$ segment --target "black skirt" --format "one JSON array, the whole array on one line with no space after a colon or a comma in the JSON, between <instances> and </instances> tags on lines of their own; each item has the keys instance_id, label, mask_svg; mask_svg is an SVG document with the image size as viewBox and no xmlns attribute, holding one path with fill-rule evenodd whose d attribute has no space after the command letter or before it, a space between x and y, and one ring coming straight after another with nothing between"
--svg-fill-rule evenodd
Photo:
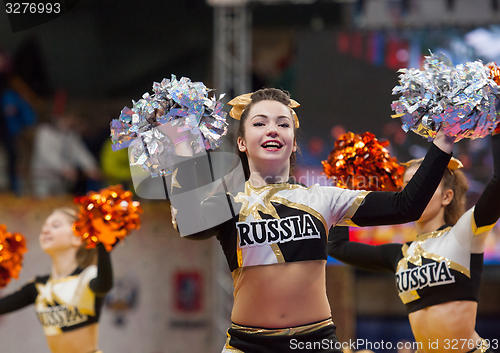
<instances>
[{"instance_id":1,"label":"black skirt","mask_svg":"<svg viewBox=\"0 0 500 353\"><path fill-rule=\"evenodd\" d=\"M336 327L331 318L319 322L290 328L274 329L267 329L255 327L241 326L233 323L227 332L227 339L226 344L222 352L225 353L343 353L336 335Z\"/></svg>"}]
</instances>

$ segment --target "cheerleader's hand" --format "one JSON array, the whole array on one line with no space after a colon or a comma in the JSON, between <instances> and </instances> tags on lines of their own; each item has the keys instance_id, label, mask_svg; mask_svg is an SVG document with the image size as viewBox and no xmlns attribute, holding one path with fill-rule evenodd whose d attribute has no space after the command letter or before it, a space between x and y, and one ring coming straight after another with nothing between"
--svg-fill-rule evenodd
<instances>
[{"instance_id":1,"label":"cheerleader's hand","mask_svg":"<svg viewBox=\"0 0 500 353\"><path fill-rule=\"evenodd\" d=\"M168 137L173 142L175 149L175 154L181 156L192 156L193 152L190 143L189 131L183 131L179 132L177 126L172 126L171 122L168 122L159 126L158 125L158 129Z\"/></svg>"},{"instance_id":2,"label":"cheerleader's hand","mask_svg":"<svg viewBox=\"0 0 500 353\"><path fill-rule=\"evenodd\" d=\"M446 136L444 132L440 129L437 133L437 134L433 142L436 146L446 153L451 154L454 142L455 142L456 138L455 136Z\"/></svg>"},{"instance_id":3,"label":"cheerleader's hand","mask_svg":"<svg viewBox=\"0 0 500 353\"><path fill-rule=\"evenodd\" d=\"M157 128L164 134L172 141L174 141L179 138L183 136L187 136L189 131L185 131L179 132L177 126L172 126L171 121L166 123L158 126Z\"/></svg>"}]
</instances>

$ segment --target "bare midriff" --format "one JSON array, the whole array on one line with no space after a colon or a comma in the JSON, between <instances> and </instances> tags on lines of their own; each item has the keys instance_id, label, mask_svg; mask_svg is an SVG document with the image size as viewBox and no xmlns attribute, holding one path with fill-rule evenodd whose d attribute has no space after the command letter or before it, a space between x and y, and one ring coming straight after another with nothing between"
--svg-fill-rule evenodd
<instances>
[{"instance_id":1,"label":"bare midriff","mask_svg":"<svg viewBox=\"0 0 500 353\"><path fill-rule=\"evenodd\" d=\"M50 336L46 336L48 345L52 353L90 353L98 350L98 322L84 327L62 333L62 334Z\"/></svg>"},{"instance_id":2,"label":"bare midriff","mask_svg":"<svg viewBox=\"0 0 500 353\"><path fill-rule=\"evenodd\" d=\"M330 308L326 293L325 272L326 260L315 260L268 265L245 267L235 271L241 271L235 282L235 300L232 315L232 322L244 326L253 326L265 328L283 328L304 325L328 319L331 315Z\"/></svg>"},{"instance_id":3,"label":"bare midriff","mask_svg":"<svg viewBox=\"0 0 500 353\"><path fill-rule=\"evenodd\" d=\"M480 341L480 337L475 331L475 327L477 311L477 302L469 301L454 301L428 307L409 314L409 318L411 326L416 342L420 343L418 351L424 353L452 352L457 353L467 352L475 348Z\"/></svg>"}]
</instances>

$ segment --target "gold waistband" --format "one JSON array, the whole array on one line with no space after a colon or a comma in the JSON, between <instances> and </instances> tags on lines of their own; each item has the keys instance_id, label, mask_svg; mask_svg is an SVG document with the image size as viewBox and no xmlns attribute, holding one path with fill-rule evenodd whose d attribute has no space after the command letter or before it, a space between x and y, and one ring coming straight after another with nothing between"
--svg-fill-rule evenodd
<instances>
[{"instance_id":1,"label":"gold waistband","mask_svg":"<svg viewBox=\"0 0 500 353\"><path fill-rule=\"evenodd\" d=\"M312 332L330 326L334 324L331 318L315 323L306 325L288 328L270 329L266 329L262 328L241 326L233 323L232 322L231 329L237 330L249 334L255 334L265 336L289 336L299 334L304 334Z\"/></svg>"}]
</instances>

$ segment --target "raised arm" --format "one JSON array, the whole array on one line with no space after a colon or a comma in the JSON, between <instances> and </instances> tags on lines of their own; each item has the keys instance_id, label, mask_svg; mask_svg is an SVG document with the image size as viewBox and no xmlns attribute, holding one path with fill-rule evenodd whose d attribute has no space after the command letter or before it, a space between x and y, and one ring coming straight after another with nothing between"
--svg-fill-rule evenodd
<instances>
[{"instance_id":1,"label":"raised arm","mask_svg":"<svg viewBox=\"0 0 500 353\"><path fill-rule=\"evenodd\" d=\"M21 289L11 294L0 299L0 315L12 312L23 308L29 305L34 303L36 298L38 294L34 281L32 281L23 286Z\"/></svg>"},{"instance_id":2,"label":"raised arm","mask_svg":"<svg viewBox=\"0 0 500 353\"><path fill-rule=\"evenodd\" d=\"M395 272L401 253L402 244L385 244L376 246L354 242L351 242L349 238L349 227L338 226L330 228L328 247L328 254L338 260L344 263L364 270L382 272Z\"/></svg>"},{"instance_id":3,"label":"raised arm","mask_svg":"<svg viewBox=\"0 0 500 353\"><path fill-rule=\"evenodd\" d=\"M203 240L213 236L217 236L228 222L232 222L237 215L238 206L234 204L232 196L226 193L225 189L229 187L232 191L236 190L229 185L227 176L224 171L225 167L221 166L221 158L224 159L223 154L203 152L190 157L175 156L172 174L166 178L166 185L171 203L172 215L175 219L176 230L184 237L193 240Z\"/></svg>"},{"instance_id":4,"label":"raised arm","mask_svg":"<svg viewBox=\"0 0 500 353\"><path fill-rule=\"evenodd\" d=\"M112 266L111 262L110 255L106 250L103 244L97 244L98 253L97 276L90 281L89 284L90 289L98 296L103 296L110 291L113 286L113 277Z\"/></svg>"},{"instance_id":5,"label":"raised arm","mask_svg":"<svg viewBox=\"0 0 500 353\"><path fill-rule=\"evenodd\" d=\"M410 181L402 191L398 192L372 192L366 195L366 196L352 217L350 217L351 225L362 226L370 226L396 224L411 222L419 219L440 183L449 161L451 158L451 151L454 139L444 136L444 134L438 134L435 141L429 149L422 163Z\"/></svg>"},{"instance_id":6,"label":"raised arm","mask_svg":"<svg viewBox=\"0 0 500 353\"><path fill-rule=\"evenodd\" d=\"M478 229L494 225L500 217L500 204L499 200L500 196L500 134L497 134L491 137L492 143L492 152L494 164L494 172L492 177L489 181L477 203L474 212L474 218L475 224Z\"/></svg>"},{"instance_id":7,"label":"raised arm","mask_svg":"<svg viewBox=\"0 0 500 353\"><path fill-rule=\"evenodd\" d=\"M178 132L177 127L172 127L170 123L166 123L158 128L171 139L175 147L175 155L173 159L172 174L166 177L166 185L172 208L172 216L175 220L176 228L183 237L194 240L203 240L213 236L219 236L227 226L237 218L239 206L235 205L231 195L243 190L245 182L240 162L233 153L202 151L194 155L186 132Z\"/></svg>"},{"instance_id":8,"label":"raised arm","mask_svg":"<svg viewBox=\"0 0 500 353\"><path fill-rule=\"evenodd\" d=\"M454 137L449 137L445 135L442 131L439 131L436 136L433 142L434 146L435 144L439 149L448 154L452 153L453 146L456 138Z\"/></svg>"}]
</instances>

